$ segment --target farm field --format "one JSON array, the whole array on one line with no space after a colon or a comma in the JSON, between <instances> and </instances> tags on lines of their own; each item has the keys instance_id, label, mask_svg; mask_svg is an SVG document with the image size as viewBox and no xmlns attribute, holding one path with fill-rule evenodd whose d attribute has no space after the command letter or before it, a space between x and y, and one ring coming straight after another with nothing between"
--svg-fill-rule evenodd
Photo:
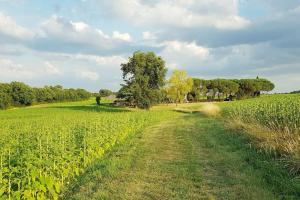
<instances>
[{"instance_id":1,"label":"farm field","mask_svg":"<svg viewBox=\"0 0 300 200\"><path fill-rule=\"evenodd\" d=\"M97 158L101 158L106 152L117 143L121 142L127 137L140 131L145 127L159 122L176 114L170 111L139 111L131 109L115 108L105 105L99 106L95 106L94 101L65 103L47 104L24 108L20 108L4 111L0 111L0 130L1 134L0 141L1 162L0 169L0 195L2 199L20 199L18 198L30 199L34 198L41 199L57 199L60 192L61 192L62 186L67 185L72 178L78 175Z\"/></svg>"},{"instance_id":2,"label":"farm field","mask_svg":"<svg viewBox=\"0 0 300 200\"><path fill-rule=\"evenodd\" d=\"M298 171L297 146L292 146L293 151L281 152L281 147L286 145L299 136L299 120L298 111L299 95L272 95L260 98L226 103L197 103L174 105L163 105L155 106L150 111L110 106L107 102L97 107L93 100L77 102L45 104L22 108L0 111L0 144L1 156L0 193L1 199L163 199L298 199L300 195L300 181L297 177ZM290 134L289 140L281 140L281 144L270 149L267 145L272 145L282 137L270 137L281 133L287 138ZM251 124L256 126L255 130L248 128ZM211 112L214 116L207 116ZM256 113L267 113L262 115Z\"/></svg>"},{"instance_id":3,"label":"farm field","mask_svg":"<svg viewBox=\"0 0 300 200\"><path fill-rule=\"evenodd\" d=\"M259 155L254 149L249 149L247 145L248 140L246 136L236 134L224 128L224 123L197 112L194 113L182 113L175 118L150 127L143 132L128 139L124 144L117 147L102 160L96 162L73 184L65 195L63 199L268 199L298 199L300 192L300 181L291 176L272 159L263 155Z\"/></svg>"}]
</instances>

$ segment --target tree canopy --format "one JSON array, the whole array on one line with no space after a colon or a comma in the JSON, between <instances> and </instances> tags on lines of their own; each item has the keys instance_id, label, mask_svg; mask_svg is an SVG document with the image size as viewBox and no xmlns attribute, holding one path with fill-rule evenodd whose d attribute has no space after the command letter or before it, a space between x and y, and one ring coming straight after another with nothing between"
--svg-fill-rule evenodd
<instances>
[{"instance_id":1,"label":"tree canopy","mask_svg":"<svg viewBox=\"0 0 300 200\"><path fill-rule=\"evenodd\" d=\"M266 79L258 78L254 79L216 79L208 80L193 78L193 86L188 96L191 100L197 101L206 97L209 99L213 100L216 98L220 100L229 96L233 95L240 99L244 98L260 96L261 92L267 92L272 91L275 87L273 83Z\"/></svg>"},{"instance_id":2,"label":"tree canopy","mask_svg":"<svg viewBox=\"0 0 300 200\"><path fill-rule=\"evenodd\" d=\"M187 96L188 92L192 90L193 84L193 79L187 75L186 71L180 70L174 70L173 74L172 75L168 81L167 84L166 90L167 96L172 102L179 103L183 101Z\"/></svg>"},{"instance_id":3,"label":"tree canopy","mask_svg":"<svg viewBox=\"0 0 300 200\"><path fill-rule=\"evenodd\" d=\"M167 70L165 66L165 61L161 57L157 56L152 52L143 52L139 51L134 53L132 57L130 57L128 62L121 64L121 68L123 72L123 77L124 83L118 93L117 97L126 99L130 104L144 109L148 109L154 104L160 102L161 92L161 87L163 87L165 82L165 78Z\"/></svg>"}]
</instances>

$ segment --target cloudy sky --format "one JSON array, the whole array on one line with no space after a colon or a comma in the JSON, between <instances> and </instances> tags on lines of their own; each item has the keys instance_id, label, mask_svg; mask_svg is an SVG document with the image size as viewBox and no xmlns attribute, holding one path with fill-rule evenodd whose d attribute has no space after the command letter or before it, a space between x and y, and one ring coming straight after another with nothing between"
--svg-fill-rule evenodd
<instances>
[{"instance_id":1,"label":"cloudy sky","mask_svg":"<svg viewBox=\"0 0 300 200\"><path fill-rule=\"evenodd\" d=\"M120 64L126 61L135 50L153 51L164 58L170 73L175 69L185 69L190 76L202 78L214 78L219 77L230 78L267 77L276 84L276 92L284 92L300 89L300 0L125 0L27 0L0 0L0 82L22 81L34 86L52 85L60 84L66 87L81 87L95 92L100 88L108 88L117 90L122 81L121 77Z\"/></svg>"}]
</instances>

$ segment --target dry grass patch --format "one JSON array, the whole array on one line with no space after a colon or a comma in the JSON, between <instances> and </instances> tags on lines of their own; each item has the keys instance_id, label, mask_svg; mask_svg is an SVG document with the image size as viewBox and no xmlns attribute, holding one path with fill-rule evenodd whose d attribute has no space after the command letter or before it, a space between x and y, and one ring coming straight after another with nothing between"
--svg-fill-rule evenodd
<instances>
[{"instance_id":1,"label":"dry grass patch","mask_svg":"<svg viewBox=\"0 0 300 200\"><path fill-rule=\"evenodd\" d=\"M291 173L295 174L299 173L300 169L300 134L296 133L290 134L292 133L281 131L275 131L261 125L257 123L246 123L241 120L237 118L235 119L227 119L225 123L229 129L245 131L249 135L251 139L251 146L252 146L277 158L283 161L284 165L289 168Z\"/></svg>"},{"instance_id":2,"label":"dry grass patch","mask_svg":"<svg viewBox=\"0 0 300 200\"><path fill-rule=\"evenodd\" d=\"M202 106L199 111L209 116L217 116L219 115L221 110L219 106L217 105L215 104L217 103L203 103Z\"/></svg>"}]
</instances>

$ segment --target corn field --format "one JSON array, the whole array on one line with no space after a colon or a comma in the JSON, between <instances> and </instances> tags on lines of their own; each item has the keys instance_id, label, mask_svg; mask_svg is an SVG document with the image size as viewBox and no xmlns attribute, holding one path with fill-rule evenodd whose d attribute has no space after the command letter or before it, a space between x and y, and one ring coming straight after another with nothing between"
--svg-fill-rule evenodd
<instances>
[{"instance_id":1,"label":"corn field","mask_svg":"<svg viewBox=\"0 0 300 200\"><path fill-rule=\"evenodd\" d=\"M232 119L238 119L246 123L259 123L259 124L277 132L284 132L292 134L300 134L300 95L270 95L248 100L238 101L223 105L224 115L226 115Z\"/></svg>"},{"instance_id":2,"label":"corn field","mask_svg":"<svg viewBox=\"0 0 300 200\"><path fill-rule=\"evenodd\" d=\"M175 113L168 111L149 111L123 110L119 109L90 106L61 106L56 107L29 108L5 111L0 111L0 199L57 199L65 186L76 177L80 175L83 171L97 159L101 158L105 152L112 148L115 144L121 142L127 137L140 131L145 127L169 117Z\"/></svg>"},{"instance_id":3,"label":"corn field","mask_svg":"<svg viewBox=\"0 0 300 200\"><path fill-rule=\"evenodd\" d=\"M242 127L246 129L247 133L251 135L254 140L252 140L254 146L280 159L289 170L292 173L296 174L300 173L300 95L296 94L285 95L269 95L258 98L221 104L223 116L227 119L229 124L238 124L242 123Z\"/></svg>"}]
</instances>

